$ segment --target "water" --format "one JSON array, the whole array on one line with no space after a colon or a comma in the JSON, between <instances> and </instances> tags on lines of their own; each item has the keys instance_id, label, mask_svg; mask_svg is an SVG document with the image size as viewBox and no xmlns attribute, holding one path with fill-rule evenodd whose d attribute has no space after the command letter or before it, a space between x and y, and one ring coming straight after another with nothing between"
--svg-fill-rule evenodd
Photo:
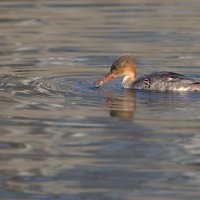
<instances>
[{"instance_id":1,"label":"water","mask_svg":"<svg viewBox=\"0 0 200 200\"><path fill-rule=\"evenodd\" d=\"M138 74L167 70L186 74L192 77L200 78L199 72L200 40L200 2L193 0L173 0L165 1L157 0L111 1L72 0L43 1L13 0L9 1L1 0L0 5L0 70L0 131L1 135L0 144L0 199L63 200L134 200L181 200L188 199L199 200L200 174L200 93L170 93L121 90L121 80L114 80L100 89L93 88L93 82L109 71L109 67L118 56L129 54L136 56L138 67Z\"/></svg>"}]
</instances>

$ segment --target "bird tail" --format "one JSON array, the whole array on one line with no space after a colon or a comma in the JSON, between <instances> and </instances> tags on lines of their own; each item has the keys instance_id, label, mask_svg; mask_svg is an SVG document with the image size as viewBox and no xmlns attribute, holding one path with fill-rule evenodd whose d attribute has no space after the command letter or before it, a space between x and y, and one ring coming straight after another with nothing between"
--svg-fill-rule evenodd
<instances>
[{"instance_id":1,"label":"bird tail","mask_svg":"<svg viewBox=\"0 0 200 200\"><path fill-rule=\"evenodd\" d=\"M191 90L194 91L200 91L200 82L196 82L191 85Z\"/></svg>"}]
</instances>

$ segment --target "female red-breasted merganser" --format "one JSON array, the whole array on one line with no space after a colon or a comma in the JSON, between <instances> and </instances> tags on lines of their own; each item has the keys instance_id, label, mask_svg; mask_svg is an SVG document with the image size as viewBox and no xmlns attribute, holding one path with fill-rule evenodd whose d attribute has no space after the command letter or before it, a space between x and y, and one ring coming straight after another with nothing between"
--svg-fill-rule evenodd
<instances>
[{"instance_id":1,"label":"female red-breasted merganser","mask_svg":"<svg viewBox=\"0 0 200 200\"><path fill-rule=\"evenodd\" d=\"M138 78L136 78L136 68L135 59L131 56L122 56L117 59L112 65L109 73L104 77L96 82L95 83L95 87L99 87L104 84L108 81L114 79L112 78L120 77L124 77L122 83L122 88L139 89L151 90L170 91L200 91L200 80L196 80L177 73L171 72L155 72L148 74L142 76Z\"/></svg>"}]
</instances>

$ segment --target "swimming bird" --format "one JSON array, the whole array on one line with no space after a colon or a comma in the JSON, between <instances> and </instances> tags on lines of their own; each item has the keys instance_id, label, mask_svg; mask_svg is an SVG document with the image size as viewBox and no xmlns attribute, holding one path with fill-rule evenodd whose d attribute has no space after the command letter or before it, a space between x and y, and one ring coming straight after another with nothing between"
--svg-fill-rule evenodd
<instances>
[{"instance_id":1,"label":"swimming bird","mask_svg":"<svg viewBox=\"0 0 200 200\"><path fill-rule=\"evenodd\" d=\"M178 73L172 72L160 71L162 72L154 72L147 74L141 76L141 77L137 78L136 73L136 65L134 57L130 56L120 56L112 65L110 71L108 74L99 80L95 82L95 86L98 87L102 86L104 84L108 81L118 77L123 77L122 86L123 88L132 89L152 90L165 91L200 91L200 80L193 79Z\"/></svg>"}]
</instances>

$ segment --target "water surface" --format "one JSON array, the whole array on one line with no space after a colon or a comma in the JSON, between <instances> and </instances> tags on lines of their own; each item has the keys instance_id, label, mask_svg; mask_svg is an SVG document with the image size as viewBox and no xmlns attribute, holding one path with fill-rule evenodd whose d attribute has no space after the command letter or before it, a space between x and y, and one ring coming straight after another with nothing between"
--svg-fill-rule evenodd
<instances>
[{"instance_id":1,"label":"water surface","mask_svg":"<svg viewBox=\"0 0 200 200\"><path fill-rule=\"evenodd\" d=\"M81 0L66 1L62 0L55 1L13 0L9 1L1 0L0 5L0 67L1 71L0 76L0 157L1 161L0 170L0 199L65 200L80 200L84 199L97 200L130 200L134 199L151 200L181 200L188 199L199 200L200 174L200 93L183 93L132 91L121 89L121 80L115 80L99 89L94 88L93 82L106 73L114 60L121 55L135 55L137 62L139 75L150 72L168 70L186 74L192 77L199 78L200 54L200 2L193 0L171 0L167 1L155 0L150 2L146 0L101 1Z\"/></svg>"}]
</instances>

